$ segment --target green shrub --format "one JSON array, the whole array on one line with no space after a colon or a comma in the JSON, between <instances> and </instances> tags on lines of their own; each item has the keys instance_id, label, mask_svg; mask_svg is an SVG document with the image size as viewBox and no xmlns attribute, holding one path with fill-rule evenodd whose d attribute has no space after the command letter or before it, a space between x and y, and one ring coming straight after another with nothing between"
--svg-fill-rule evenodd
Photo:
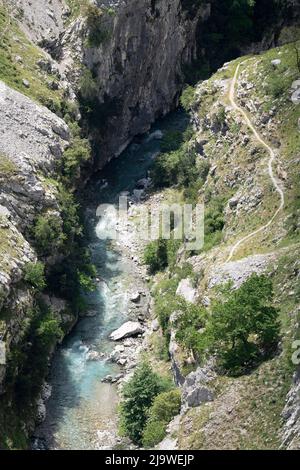
<instances>
[{"instance_id":1,"label":"green shrub","mask_svg":"<svg viewBox=\"0 0 300 470\"><path fill-rule=\"evenodd\" d=\"M163 440L166 435L166 426L165 422L161 421L153 420L148 419L146 426L143 433L142 443L144 447L149 448L153 447L157 444Z\"/></svg>"},{"instance_id":2,"label":"green shrub","mask_svg":"<svg viewBox=\"0 0 300 470\"><path fill-rule=\"evenodd\" d=\"M161 152L166 153L171 152L176 150L180 147L183 142L183 137L184 139L183 133L180 131L172 130L165 133L161 141Z\"/></svg>"},{"instance_id":3,"label":"green shrub","mask_svg":"<svg viewBox=\"0 0 300 470\"><path fill-rule=\"evenodd\" d=\"M168 333L169 320L171 315L178 307L178 300L176 297L175 293L173 289L168 291L163 292L163 295L158 294L155 298L155 311L162 329L165 334Z\"/></svg>"},{"instance_id":4,"label":"green shrub","mask_svg":"<svg viewBox=\"0 0 300 470\"><path fill-rule=\"evenodd\" d=\"M223 236L222 232L225 224L224 211L226 199L219 197L214 197L209 203L206 208L205 213L204 231L205 233L204 247L204 251L207 251L221 242Z\"/></svg>"},{"instance_id":5,"label":"green shrub","mask_svg":"<svg viewBox=\"0 0 300 470\"><path fill-rule=\"evenodd\" d=\"M58 184L58 201L60 209L62 220L62 229L64 234L65 240L65 245L70 249L74 240L82 235L82 227L80 223L79 210L79 206L75 199L74 195L71 191L66 189L62 184Z\"/></svg>"},{"instance_id":6,"label":"green shrub","mask_svg":"<svg viewBox=\"0 0 300 470\"><path fill-rule=\"evenodd\" d=\"M14 401L18 408L20 414L24 412L24 408L31 405L40 392L41 386L48 371L49 359L49 355L58 341L61 340L63 333L59 321L54 315L49 308L41 304L36 304L26 315L27 327L21 342L13 347L9 356L8 367L7 383L14 397ZM30 343L30 348L27 347Z\"/></svg>"},{"instance_id":7,"label":"green shrub","mask_svg":"<svg viewBox=\"0 0 300 470\"><path fill-rule=\"evenodd\" d=\"M161 393L155 397L152 405L149 410L147 423L144 429L142 442L145 447L152 447L159 443L166 435L166 428L169 422L180 412L181 404L181 394L179 389L175 389Z\"/></svg>"},{"instance_id":8,"label":"green shrub","mask_svg":"<svg viewBox=\"0 0 300 470\"><path fill-rule=\"evenodd\" d=\"M205 214L205 235L212 233L220 231L223 229L225 222L224 218L224 214L225 200L217 197L213 199L208 208Z\"/></svg>"},{"instance_id":9,"label":"green shrub","mask_svg":"<svg viewBox=\"0 0 300 470\"><path fill-rule=\"evenodd\" d=\"M45 265L41 262L37 262L35 263L29 263L25 266L24 271L25 275L24 277L25 281L29 283L34 287L35 287L39 290L43 290L46 286L45 273L44 274L45 269Z\"/></svg>"},{"instance_id":10,"label":"green shrub","mask_svg":"<svg viewBox=\"0 0 300 470\"><path fill-rule=\"evenodd\" d=\"M91 292L95 290L95 282L94 280L97 274L97 271L95 266L89 263L84 266L84 270L82 265L80 270L79 268L77 272L78 278L78 282L81 289L86 292Z\"/></svg>"},{"instance_id":11,"label":"green shrub","mask_svg":"<svg viewBox=\"0 0 300 470\"><path fill-rule=\"evenodd\" d=\"M93 77L92 73L89 69L85 67L82 73L79 84L80 93L81 99L82 99L87 103L92 103L96 98L98 91L97 83Z\"/></svg>"},{"instance_id":12,"label":"green shrub","mask_svg":"<svg viewBox=\"0 0 300 470\"><path fill-rule=\"evenodd\" d=\"M184 312L188 304L180 297L175 294L180 280L188 278L196 280L192 266L186 262L183 266L174 266L173 268L171 277L160 281L157 285L153 293L154 299L155 313L159 320L161 328L168 340L170 314L174 312L180 310Z\"/></svg>"},{"instance_id":13,"label":"green shrub","mask_svg":"<svg viewBox=\"0 0 300 470\"><path fill-rule=\"evenodd\" d=\"M143 363L136 369L132 378L124 387L123 392L123 399L120 406L121 430L127 436L135 443L140 444L142 439L143 432L148 416L148 411L152 404L155 397L160 393L166 389L166 384L157 374L153 372L149 364Z\"/></svg>"},{"instance_id":14,"label":"green shrub","mask_svg":"<svg viewBox=\"0 0 300 470\"><path fill-rule=\"evenodd\" d=\"M148 264L149 272L152 274L154 274L165 269L168 265L168 259L167 240L160 239L151 242L145 247L144 254L144 261L147 266Z\"/></svg>"},{"instance_id":15,"label":"green shrub","mask_svg":"<svg viewBox=\"0 0 300 470\"><path fill-rule=\"evenodd\" d=\"M221 130L224 125L226 121L226 110L224 106L222 105L221 105L213 116L213 120L215 125Z\"/></svg>"},{"instance_id":16,"label":"green shrub","mask_svg":"<svg viewBox=\"0 0 300 470\"><path fill-rule=\"evenodd\" d=\"M94 5L88 5L86 11L86 23L89 31L88 38L88 45L91 47L97 47L110 38L111 34L102 23L103 15L104 17L105 10L101 9ZM114 13L114 10L110 9L110 14Z\"/></svg>"},{"instance_id":17,"label":"green shrub","mask_svg":"<svg viewBox=\"0 0 300 470\"><path fill-rule=\"evenodd\" d=\"M163 153L159 155L155 160L153 166L151 170L151 177L155 186L159 188L171 186L178 183L178 176L179 170L182 154L180 150L167 153Z\"/></svg>"},{"instance_id":18,"label":"green shrub","mask_svg":"<svg viewBox=\"0 0 300 470\"><path fill-rule=\"evenodd\" d=\"M184 194L185 202L191 204L197 204L199 197L199 192L207 178L210 169L210 165L208 161L203 159L198 158L195 163L196 163L196 171L194 172L194 176L191 176L191 180L184 188Z\"/></svg>"},{"instance_id":19,"label":"green shrub","mask_svg":"<svg viewBox=\"0 0 300 470\"><path fill-rule=\"evenodd\" d=\"M63 232L62 221L58 214L51 213L47 213L43 215L39 215L37 219L33 228L33 233L35 244L40 254L46 256L50 255L54 252L62 247L65 240L65 236Z\"/></svg>"},{"instance_id":20,"label":"green shrub","mask_svg":"<svg viewBox=\"0 0 300 470\"><path fill-rule=\"evenodd\" d=\"M206 180L210 167L209 162L203 159L200 159L193 145L189 142L184 141L185 138L191 138L190 132L187 136L182 136L182 144L175 150L169 152L161 153L155 160L151 171L151 175L154 185L159 188L177 185L184 188L185 194L190 200L190 202L197 202L199 190ZM169 148L173 149L179 145L179 139L175 142L173 148L171 142L163 147L165 149Z\"/></svg>"},{"instance_id":21,"label":"green shrub","mask_svg":"<svg viewBox=\"0 0 300 470\"><path fill-rule=\"evenodd\" d=\"M89 160L91 156L91 148L88 140L80 137L74 137L71 142L70 147L64 152L62 160L62 171L67 180L73 182L80 176L80 166Z\"/></svg>"},{"instance_id":22,"label":"green shrub","mask_svg":"<svg viewBox=\"0 0 300 470\"><path fill-rule=\"evenodd\" d=\"M205 308L200 306L187 303L182 300L180 307L181 314L178 318L176 322L176 327L177 331L176 336L177 340L188 350L191 350L196 356L198 350L202 350L206 344L206 339L203 334L203 330L206 325L207 316L207 312Z\"/></svg>"},{"instance_id":23,"label":"green shrub","mask_svg":"<svg viewBox=\"0 0 300 470\"><path fill-rule=\"evenodd\" d=\"M271 73L270 73L266 87L266 91L268 95L272 96L274 98L278 98L285 94L287 86L285 81L281 75L275 75Z\"/></svg>"},{"instance_id":24,"label":"green shrub","mask_svg":"<svg viewBox=\"0 0 300 470\"><path fill-rule=\"evenodd\" d=\"M174 389L169 391L160 393L154 400L149 412L149 418L151 419L168 423L180 412L181 402L181 393L179 389Z\"/></svg>"},{"instance_id":25,"label":"green shrub","mask_svg":"<svg viewBox=\"0 0 300 470\"><path fill-rule=\"evenodd\" d=\"M40 320L36 333L41 348L47 353L55 343L63 337L63 332L60 326L58 319L54 317L51 313L49 313Z\"/></svg>"},{"instance_id":26,"label":"green shrub","mask_svg":"<svg viewBox=\"0 0 300 470\"><path fill-rule=\"evenodd\" d=\"M151 242L145 247L144 254L144 262L148 267L150 273L155 274L160 271L164 270L168 267L172 267L176 264L177 253L179 248L181 244L181 241L172 239L166 240L161 238Z\"/></svg>"},{"instance_id":27,"label":"green shrub","mask_svg":"<svg viewBox=\"0 0 300 470\"><path fill-rule=\"evenodd\" d=\"M195 88L191 86L187 86L183 91L180 100L181 106L183 107L185 111L189 112L191 109L195 101L195 92L196 92Z\"/></svg>"},{"instance_id":28,"label":"green shrub","mask_svg":"<svg viewBox=\"0 0 300 470\"><path fill-rule=\"evenodd\" d=\"M87 304L84 295L85 292L89 292L95 290L96 286L95 282L96 272L95 266L91 263L89 250L83 247L77 242L75 242L69 255L62 263L54 265L48 276L48 286L59 296L61 296L69 300L75 313L83 312L87 309Z\"/></svg>"},{"instance_id":29,"label":"green shrub","mask_svg":"<svg viewBox=\"0 0 300 470\"><path fill-rule=\"evenodd\" d=\"M4 177L8 178L14 176L12 175L16 174L18 169L17 168L16 164L10 159L6 156L0 153L0 178L4 176Z\"/></svg>"},{"instance_id":30,"label":"green shrub","mask_svg":"<svg viewBox=\"0 0 300 470\"><path fill-rule=\"evenodd\" d=\"M236 375L243 373L256 364L259 360L272 354L278 342L280 329L280 324L278 318L278 310L272 306L274 294L271 280L265 276L259 276L254 274L237 290L226 289L225 294L225 301L218 301L213 305L212 314L208 323L206 334L210 344L209 351L216 354L220 365L231 374Z\"/></svg>"}]
</instances>

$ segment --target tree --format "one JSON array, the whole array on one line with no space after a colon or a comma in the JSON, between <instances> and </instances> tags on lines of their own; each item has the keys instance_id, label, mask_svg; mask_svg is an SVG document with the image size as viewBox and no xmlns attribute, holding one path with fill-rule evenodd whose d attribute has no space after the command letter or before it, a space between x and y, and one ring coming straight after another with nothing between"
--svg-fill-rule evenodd
<instances>
[{"instance_id":1,"label":"tree","mask_svg":"<svg viewBox=\"0 0 300 470\"><path fill-rule=\"evenodd\" d=\"M63 223L60 217L57 213L47 212L47 213L39 215L33 228L33 234L36 246L40 254L47 256L51 255L55 251L62 247L65 240L65 236L63 232Z\"/></svg>"},{"instance_id":2,"label":"tree","mask_svg":"<svg viewBox=\"0 0 300 470\"><path fill-rule=\"evenodd\" d=\"M234 374L242 373L255 364L260 357L269 355L273 350L279 339L280 325L278 318L278 310L271 305L274 297L271 278L254 274L237 290L227 290L225 301L218 301L213 305L211 317L206 332L210 340L210 351L216 353L221 365Z\"/></svg>"},{"instance_id":3,"label":"tree","mask_svg":"<svg viewBox=\"0 0 300 470\"><path fill-rule=\"evenodd\" d=\"M181 312L176 322L176 328L177 330L176 337L179 342L184 345L185 348L191 351L195 355L199 349L203 350L200 345L205 337L202 333L206 323L207 313L205 308L201 306L191 304L181 300L178 307Z\"/></svg>"},{"instance_id":4,"label":"tree","mask_svg":"<svg viewBox=\"0 0 300 470\"><path fill-rule=\"evenodd\" d=\"M44 264L41 262L38 262L34 263L29 263L25 266L24 270L25 274L24 278L26 282L27 282L39 290L43 290L46 287L45 274L44 275L45 268Z\"/></svg>"},{"instance_id":5,"label":"tree","mask_svg":"<svg viewBox=\"0 0 300 470\"><path fill-rule=\"evenodd\" d=\"M149 408L148 419L143 434L143 445L146 447L152 447L161 441L166 436L166 428L168 424L172 419L175 416L180 412L181 402L181 394L179 389L175 389L165 392L163 392L156 396L150 409Z\"/></svg>"},{"instance_id":6,"label":"tree","mask_svg":"<svg viewBox=\"0 0 300 470\"><path fill-rule=\"evenodd\" d=\"M148 411L152 404L155 397L166 388L166 386L158 375L153 372L149 364L145 362L137 368L131 380L125 386L123 392L123 400L120 406L121 426L123 433L129 437L133 442L138 444L141 443L143 432L148 416Z\"/></svg>"},{"instance_id":7,"label":"tree","mask_svg":"<svg viewBox=\"0 0 300 470\"><path fill-rule=\"evenodd\" d=\"M145 248L144 255L144 262L149 266L149 270L152 275L164 269L168 266L168 245L167 240L160 239L149 243Z\"/></svg>"}]
</instances>

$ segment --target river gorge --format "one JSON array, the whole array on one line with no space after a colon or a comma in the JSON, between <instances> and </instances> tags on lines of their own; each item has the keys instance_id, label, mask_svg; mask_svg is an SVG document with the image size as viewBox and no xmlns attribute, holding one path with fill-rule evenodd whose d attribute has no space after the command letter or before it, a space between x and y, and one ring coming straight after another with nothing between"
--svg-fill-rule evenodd
<instances>
[{"instance_id":1,"label":"river gorge","mask_svg":"<svg viewBox=\"0 0 300 470\"><path fill-rule=\"evenodd\" d=\"M290 354L299 337L300 221L299 163L300 133L300 0L0 0L0 449L66 450L217 449L300 449L300 376L297 352ZM153 209L166 210L166 217L157 220L150 238L139 238L137 227L145 232ZM175 204L181 212L187 206L199 209L200 232L196 210L186 232L186 213L176 213ZM121 199L127 201L125 225L117 216ZM190 249L193 231L200 243ZM117 237L106 236L116 228Z\"/></svg>"},{"instance_id":2,"label":"river gorge","mask_svg":"<svg viewBox=\"0 0 300 470\"><path fill-rule=\"evenodd\" d=\"M188 123L188 118L181 109L172 113L155 125L147 135L136 138L119 158L112 161L88 183L85 193L85 217L93 263L97 266L97 290L87 297L89 316L81 319L56 353L52 365L49 380L52 391L51 396L47 402L47 413L45 422L34 432L33 449L40 446L52 449L88 449L111 448L123 442L118 436L117 406L118 402L117 384L100 382L108 375L115 377L122 373L122 368L107 359L115 345L109 338L109 334L129 319L143 318L144 323L149 317L149 294L147 285L145 268L136 257L136 250L121 237L119 242L101 241L97 236L110 224L109 213L97 220L96 213L99 204L112 204L117 206L120 193L127 192L132 195L138 181L146 177L155 157L160 150L160 138L167 131L184 131ZM141 306L132 302L129 297L137 291L141 293Z\"/></svg>"}]
</instances>

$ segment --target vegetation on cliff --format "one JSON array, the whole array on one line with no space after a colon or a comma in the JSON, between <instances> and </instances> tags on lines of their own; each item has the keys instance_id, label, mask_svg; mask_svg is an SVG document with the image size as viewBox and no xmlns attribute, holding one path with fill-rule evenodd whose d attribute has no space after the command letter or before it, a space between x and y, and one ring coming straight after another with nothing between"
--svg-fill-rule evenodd
<instances>
[{"instance_id":1,"label":"vegetation on cliff","mask_svg":"<svg viewBox=\"0 0 300 470\"><path fill-rule=\"evenodd\" d=\"M180 395L179 391L173 389L172 383L156 374L148 363L144 362L136 369L132 378L124 387L122 394L123 399L120 406L121 432L128 437L135 443L144 445L150 447L157 443L164 437L166 427L172 418L178 413L180 406Z\"/></svg>"},{"instance_id":2,"label":"vegetation on cliff","mask_svg":"<svg viewBox=\"0 0 300 470\"><path fill-rule=\"evenodd\" d=\"M178 343L176 356L182 376L212 360L218 376L211 385L215 395L213 402L187 410L178 433L179 446L190 448L277 448L281 445L282 413L293 370L290 347L299 318L298 264L299 220L299 103L290 100L292 83L299 79L299 42L227 64L208 80L196 87L186 86L181 98L181 105L193 115L194 127L183 134L177 132L163 136L161 153L154 162L151 174L155 192L171 188L181 200L191 203L205 202L205 243L201 250L186 254L180 241L159 239L145 247L144 258L151 275L156 275L153 291L155 313L159 321L164 343L160 356L165 359L171 338ZM100 85L95 78L95 71L83 67L78 91L83 118L81 127L78 123L78 106L59 85L60 71L51 68L43 71L45 56L25 36L5 8L0 6L0 28L4 32L0 48L0 80L66 119L72 135L69 147L58 161L54 174L41 176L42 184L49 189L56 202L55 210L45 207L35 215L31 227L24 230L24 235L34 248L39 260L26 262L22 279L13 287L24 290L27 306L21 305L17 337L9 339L5 390L0 399L0 448L25 448L28 444L24 421L32 427L36 404L53 350L84 306L81 292L93 289L95 272L83 243L83 231L76 189L83 168L91 158L92 149L86 134L96 128L98 133L120 114L122 99L105 96L101 104L98 99ZM237 57L252 41L260 41L271 23L290 11L285 0L212 0L212 13L197 32L202 54L199 61L185 69L187 82L192 83L207 77L226 60ZM148 364L142 364L124 388L120 411L122 432L140 446L152 447L165 437L167 424L180 410L181 394L157 375ZM212 270L216 265L221 273L225 263L235 282L237 276L229 268L226 259L228 250L241 239L271 219L278 198L266 170L266 150L260 146L244 120L230 105L228 90L237 65L241 62L236 98L265 140L278 150L276 161L276 177L284 187L287 203L274 224L237 247L230 268L239 270L243 260L249 256L254 270L262 267L254 258L258 254L270 261L264 275L242 276L242 285L225 285ZM72 20L81 12L86 16L88 49L101 47L111 36L107 21L114 11L69 0ZM66 323L44 300L50 294L67 299L73 310L66 308ZM9 158L0 154L0 178L15 179L19 169ZM4 223L0 230L0 249L16 252L19 242L17 236L9 241ZM192 289L200 295L194 305L177 292L181 280L188 280ZM0 313L1 338L14 313L5 304ZM191 18L204 1L181 0L183 8ZM159 17L159 2L150 2L154 20Z\"/></svg>"},{"instance_id":3,"label":"vegetation on cliff","mask_svg":"<svg viewBox=\"0 0 300 470\"><path fill-rule=\"evenodd\" d=\"M296 291L298 262L291 262L298 248L299 238L299 225L298 184L294 181L295 169L299 164L299 104L291 101L299 76L298 61L299 41L266 52L260 55L237 60L224 66L208 80L194 88L188 86L181 97L182 105L193 113L194 130L186 139L182 136L174 137L175 147L167 143L154 165L153 176L156 189L164 196L168 186L186 201L199 163L208 167L202 181L197 174L195 181L199 183L192 200L205 203L205 243L200 253L186 253L183 245L174 254L175 264L168 265L164 251L147 246L145 259L156 276L153 289L155 315L159 320L167 344L175 336L177 348L174 359L183 376L200 367L206 368L212 359L218 379L210 384L216 397L211 403L190 409L181 419L179 430L179 444L181 448L206 449L221 448L279 448L282 444L283 411L295 368L291 361L291 344L298 334L295 328L298 320ZM268 157L238 114L234 115L228 100L229 83L240 60L242 64L235 95L262 137L277 149L278 160L273 164L274 172L286 195L286 205L273 224L262 234L258 234L239 246L231 263L225 264L227 250L230 245L266 223L272 216L278 204L268 179L266 169ZM249 269L257 253L266 258L265 274L255 274L244 276L241 267L244 260ZM196 304L189 303L179 295L178 287L181 279L188 279L191 286L199 296ZM180 160L181 151L186 156L191 151L195 152L195 160L190 168L192 178L180 183L181 173L185 169ZM227 281L232 275L233 287L218 279L217 268L226 270L228 265ZM178 269L188 262L191 268L181 276ZM233 419L238 430L231 432L226 428ZM209 437L218 434L217 442ZM273 265L271 259L276 259L279 265ZM226 405L232 401L237 404L232 407ZM259 424L262 420L265 424L262 429ZM239 275L243 282L236 282Z\"/></svg>"}]
</instances>

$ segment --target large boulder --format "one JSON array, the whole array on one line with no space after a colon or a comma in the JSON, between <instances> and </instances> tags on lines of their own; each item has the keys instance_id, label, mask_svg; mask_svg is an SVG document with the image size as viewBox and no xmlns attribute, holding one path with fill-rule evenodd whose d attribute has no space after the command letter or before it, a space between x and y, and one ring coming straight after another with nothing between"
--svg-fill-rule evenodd
<instances>
[{"instance_id":1,"label":"large boulder","mask_svg":"<svg viewBox=\"0 0 300 470\"><path fill-rule=\"evenodd\" d=\"M124 338L135 336L144 332L143 328L139 322L135 322L129 321L125 323L120 327L120 328L116 330L110 335L110 339L114 341L118 341L123 339Z\"/></svg>"},{"instance_id":2,"label":"large boulder","mask_svg":"<svg viewBox=\"0 0 300 470\"><path fill-rule=\"evenodd\" d=\"M192 389L186 394L185 399L185 403L189 408L191 407L195 407L199 406L204 403L208 402L213 401L214 395L213 397L213 393L208 387L204 386L198 386L194 389Z\"/></svg>"},{"instance_id":3,"label":"large boulder","mask_svg":"<svg viewBox=\"0 0 300 470\"><path fill-rule=\"evenodd\" d=\"M182 280L181 280L178 286L176 293L176 295L183 297L186 301L194 304L196 302L197 296L197 290L193 287L191 279L184 279Z\"/></svg>"},{"instance_id":4,"label":"large boulder","mask_svg":"<svg viewBox=\"0 0 300 470\"><path fill-rule=\"evenodd\" d=\"M211 365L208 364L206 367L200 368L193 372L189 374L186 378L182 388L182 401L183 409L200 406L201 404L213 401L214 397L213 392L209 386L209 382L210 382L215 378L215 374L213 370Z\"/></svg>"},{"instance_id":5,"label":"large boulder","mask_svg":"<svg viewBox=\"0 0 300 470\"><path fill-rule=\"evenodd\" d=\"M215 287L226 283L230 281L232 282L234 288L238 288L254 273L261 275L265 273L272 265L276 260L276 255L272 253L270 254L260 254L248 256L237 261L231 261L227 263L214 265L210 271L208 277L208 288L211 289Z\"/></svg>"},{"instance_id":6,"label":"large boulder","mask_svg":"<svg viewBox=\"0 0 300 470\"><path fill-rule=\"evenodd\" d=\"M132 293L130 297L130 301L134 303L138 303L141 299L141 294L139 292L135 292L133 293Z\"/></svg>"}]
</instances>

